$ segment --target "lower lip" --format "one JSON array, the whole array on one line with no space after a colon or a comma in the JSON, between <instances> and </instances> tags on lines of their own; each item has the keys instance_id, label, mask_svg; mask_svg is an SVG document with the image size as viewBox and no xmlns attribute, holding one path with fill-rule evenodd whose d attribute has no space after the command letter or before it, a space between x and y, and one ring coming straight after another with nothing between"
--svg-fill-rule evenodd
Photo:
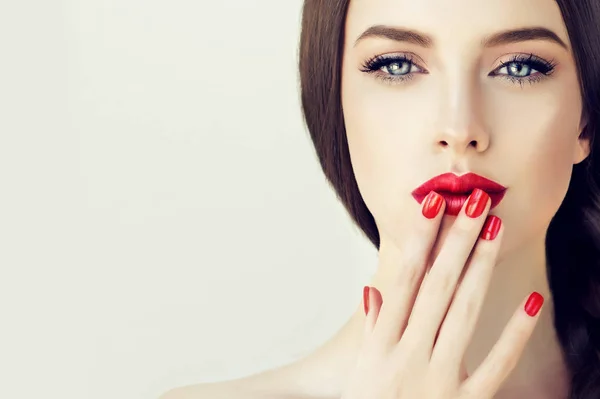
<instances>
[{"instance_id":1,"label":"lower lip","mask_svg":"<svg viewBox=\"0 0 600 399\"><path fill-rule=\"evenodd\" d=\"M454 216L458 215L464 204L468 199L470 194L457 194L446 192L439 192L440 196L441 194L445 200L446 204L445 215L449 215ZM500 203L504 196L506 191L505 190L501 192L487 192L490 197L492 202L490 210L494 208ZM422 203L426 196L427 195L412 195L417 201L420 205Z\"/></svg>"}]
</instances>

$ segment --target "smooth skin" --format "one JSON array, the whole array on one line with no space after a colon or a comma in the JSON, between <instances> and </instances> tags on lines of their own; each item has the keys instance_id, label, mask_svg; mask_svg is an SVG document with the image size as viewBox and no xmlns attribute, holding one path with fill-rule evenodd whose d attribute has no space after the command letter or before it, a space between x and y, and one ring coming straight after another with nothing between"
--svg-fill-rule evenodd
<instances>
[{"instance_id":1,"label":"smooth skin","mask_svg":"<svg viewBox=\"0 0 600 399\"><path fill-rule=\"evenodd\" d=\"M434 176L449 172L461 175L472 171L508 187L505 198L491 213L501 218L505 229L490 245L500 247L495 265L468 264L465 271L485 274L493 270L485 298L472 289L482 290L487 281L460 288L455 299L466 303L457 309L481 309L474 332L462 326L462 340L472 334L464 360L472 382L505 329L515 339L499 352L507 356L500 361L486 363L497 371L480 373L501 381L507 362L520 360L494 399L564 399L569 389L569 375L553 322L553 297L548 283L545 238L549 223L566 195L573 166L589 156L589 140L581 135L587 125L571 42L558 6L554 0L351 0L345 21L341 87L344 120L353 169L360 192L377 225L380 238L376 271L368 283L383 294L384 304L397 300L400 264L418 245L407 240L434 236L437 228L429 225L431 236L413 231L429 221L409 221L420 214L420 206L411 195L412 190ZM357 365L358 354L365 352L365 317L358 289L356 293L357 309L335 335L309 355L290 364L239 380L174 389L168 399L193 398L320 398L339 399ZM548 40L527 40L482 48L482 41L502 31L539 26L554 32L567 47ZM435 42L428 48L412 43L374 37L355 42L372 25L402 27L430 35ZM522 301L532 291L540 292L546 301L531 335ZM441 248L456 248L446 241L459 218L443 216L437 236L430 258L441 259ZM411 56L414 63L398 62L374 73L364 73L364 63L376 56ZM513 58L532 55L555 65L552 75L544 76L532 65L512 62ZM456 345L459 322L443 327L443 339ZM414 365L409 383L426 379L413 377L439 363ZM463 248L475 245L477 225L472 233L464 232ZM456 378L446 370L435 382L451 388L452 380L444 382L441 377ZM394 333L381 308L381 317L374 326L387 324L390 335ZM409 79L391 84L384 79L405 74ZM484 300L468 304L457 295ZM370 360L384 362L382 347L377 359L373 351ZM513 329L514 317L526 319ZM428 318L432 310L413 312ZM465 284L478 276L465 276ZM431 359L437 359L437 343ZM522 353L519 346L528 341ZM438 269L449 270L451 264Z\"/></svg>"},{"instance_id":2,"label":"smooth skin","mask_svg":"<svg viewBox=\"0 0 600 399\"><path fill-rule=\"evenodd\" d=\"M464 204L430 269L427 269L428 260L437 241L445 207L444 201L436 217L429 219L420 214L414 216L412 235L402 258L397 259L398 268L385 299L376 287L371 287L369 298L369 311L364 319L364 335L353 370L348 376L341 399L491 399L516 365L541 313L531 317L523 311L527 297L521 302L496 343L480 366L469 377L464 361L464 355L475 328L496 262L504 231L502 224L494 240L481 239L480 234L490 210L491 200L486 196L486 205L482 214L473 219L464 212L470 201ZM164 394L160 399L244 398L251 399L306 399L313 396L303 396L275 387L276 375L285 376L285 369L229 382L179 388Z\"/></svg>"},{"instance_id":3,"label":"smooth skin","mask_svg":"<svg viewBox=\"0 0 600 399\"><path fill-rule=\"evenodd\" d=\"M410 399L414 398L433 399L479 399L492 398L516 364L534 328L540 312L534 318L524 312L525 297L508 323L500 338L482 364L468 377L463 358L476 324L498 254L504 230L501 226L497 236L492 241L478 237L490 210L491 200L487 197L486 209L479 217L471 218L465 212L467 200L428 274L426 269L427 261L436 239L443 215L445 204L435 218L428 219L420 214L414 225L415 234L411 235L404 257L398 260L398 272L393 281L394 287L383 301L379 290L371 289L369 311L365 320L365 334L356 367L351 374L341 399Z\"/></svg>"}]
</instances>

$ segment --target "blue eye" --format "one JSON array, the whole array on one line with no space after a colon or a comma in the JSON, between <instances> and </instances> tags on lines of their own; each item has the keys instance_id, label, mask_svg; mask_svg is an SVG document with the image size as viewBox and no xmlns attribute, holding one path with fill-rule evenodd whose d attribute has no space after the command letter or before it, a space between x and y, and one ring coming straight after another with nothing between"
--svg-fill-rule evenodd
<instances>
[{"instance_id":1,"label":"blue eye","mask_svg":"<svg viewBox=\"0 0 600 399\"><path fill-rule=\"evenodd\" d=\"M514 83L518 83L522 86L524 82L528 82L532 84L539 81L552 74L555 69L556 64L552 61L548 62L532 54L528 56L515 56L508 62L502 62L500 67L494 71L488 76L502 76ZM540 72L537 74L531 74L531 71L535 71ZM498 73L504 69L508 73Z\"/></svg>"},{"instance_id":2,"label":"blue eye","mask_svg":"<svg viewBox=\"0 0 600 399\"><path fill-rule=\"evenodd\" d=\"M412 69L417 66L410 56L406 56L378 56L366 61L361 71L368 73L373 73L378 78L389 83L395 83L409 80L413 78Z\"/></svg>"},{"instance_id":3,"label":"blue eye","mask_svg":"<svg viewBox=\"0 0 600 399\"><path fill-rule=\"evenodd\" d=\"M532 54L526 56L517 55L507 62L502 62L500 67L490 73L488 76L502 76L512 82L520 84L521 88L525 82L533 83L538 82L551 74L555 68L555 63L546 61ZM389 84L395 84L409 80L414 77L414 68L419 73L426 73L414 61L410 56L401 55L403 56L378 56L368 60L365 62L361 71L367 73L372 73L378 78ZM539 72L536 74L532 73L535 71Z\"/></svg>"}]
</instances>

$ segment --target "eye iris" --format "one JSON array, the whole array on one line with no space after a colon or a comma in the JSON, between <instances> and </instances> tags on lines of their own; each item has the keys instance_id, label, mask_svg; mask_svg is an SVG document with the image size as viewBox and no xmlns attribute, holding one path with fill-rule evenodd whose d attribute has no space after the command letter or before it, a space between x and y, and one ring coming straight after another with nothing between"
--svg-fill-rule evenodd
<instances>
[{"instance_id":1,"label":"eye iris","mask_svg":"<svg viewBox=\"0 0 600 399\"><path fill-rule=\"evenodd\" d=\"M513 62L509 64L509 68L511 72L513 72L518 76L525 76L528 74L526 73L522 73L523 69L524 70L528 73L529 66L525 64L517 62Z\"/></svg>"},{"instance_id":2,"label":"eye iris","mask_svg":"<svg viewBox=\"0 0 600 399\"><path fill-rule=\"evenodd\" d=\"M398 75L406 73L408 71L404 70L407 68L401 68L400 65L407 65L407 63L405 62L396 62L392 63L388 64L390 65L383 67L389 70L392 74L398 74ZM403 72L401 73L396 73L398 72Z\"/></svg>"}]
</instances>

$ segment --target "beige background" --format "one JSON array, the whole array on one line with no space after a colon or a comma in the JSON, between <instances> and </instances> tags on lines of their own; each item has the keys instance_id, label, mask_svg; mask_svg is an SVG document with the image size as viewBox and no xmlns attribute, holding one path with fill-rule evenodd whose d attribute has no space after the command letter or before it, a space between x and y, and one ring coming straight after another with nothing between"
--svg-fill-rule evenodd
<instances>
[{"instance_id":1,"label":"beige background","mask_svg":"<svg viewBox=\"0 0 600 399\"><path fill-rule=\"evenodd\" d=\"M360 303L362 286L374 271L376 252L352 224L324 179L301 118L296 70L301 0L165 1L132 0L42 1L4 1L0 7L0 183L0 398L120 399L153 398L175 386L240 377L294 360L308 352L335 332Z\"/></svg>"}]
</instances>

